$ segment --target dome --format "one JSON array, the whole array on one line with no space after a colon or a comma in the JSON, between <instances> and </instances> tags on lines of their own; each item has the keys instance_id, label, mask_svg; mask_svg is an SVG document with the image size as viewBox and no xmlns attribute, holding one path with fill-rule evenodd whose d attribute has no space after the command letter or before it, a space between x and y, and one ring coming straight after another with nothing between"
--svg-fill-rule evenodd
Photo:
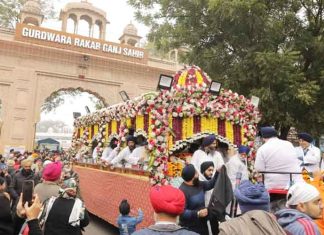
<instances>
[{"instance_id":1,"label":"dome","mask_svg":"<svg viewBox=\"0 0 324 235\"><path fill-rule=\"evenodd\" d=\"M137 31L138 31L136 27L131 23L129 24L125 27L123 32L124 34L137 36Z\"/></svg>"},{"instance_id":2,"label":"dome","mask_svg":"<svg viewBox=\"0 0 324 235\"><path fill-rule=\"evenodd\" d=\"M176 87L199 86L198 87L204 86L205 88L209 85L211 81L207 74L201 70L202 69L197 66L192 65L194 66L189 66L177 72L175 76L174 77L173 86Z\"/></svg>"},{"instance_id":3,"label":"dome","mask_svg":"<svg viewBox=\"0 0 324 235\"><path fill-rule=\"evenodd\" d=\"M80 10L83 11L87 10L105 19L106 22L103 23L109 23L106 19L106 12L94 6L90 3L85 1L80 1L82 2L73 2L67 3L61 11L60 18L61 20L61 16L63 12L71 12Z\"/></svg>"},{"instance_id":4,"label":"dome","mask_svg":"<svg viewBox=\"0 0 324 235\"><path fill-rule=\"evenodd\" d=\"M22 11L26 12L40 15L42 14L42 10L40 2L37 0L27 0L25 4L23 6Z\"/></svg>"}]
</instances>

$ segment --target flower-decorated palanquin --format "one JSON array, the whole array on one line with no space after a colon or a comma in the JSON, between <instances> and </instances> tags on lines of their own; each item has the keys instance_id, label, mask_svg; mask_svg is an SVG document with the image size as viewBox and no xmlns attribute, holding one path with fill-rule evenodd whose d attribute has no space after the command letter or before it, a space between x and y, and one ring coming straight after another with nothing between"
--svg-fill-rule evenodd
<instances>
[{"instance_id":1,"label":"flower-decorated palanquin","mask_svg":"<svg viewBox=\"0 0 324 235\"><path fill-rule=\"evenodd\" d=\"M96 137L98 144L97 150L100 157L104 147L112 137L116 137L120 142L124 141L130 127L134 129L136 133L141 133L147 137L149 154L148 169L150 173L150 184L156 184L161 183L165 180L169 180L171 176L179 174L181 166L177 161L170 161L170 155L173 158L187 146L208 134L215 134L220 141L233 145L245 144L253 147L253 139L256 133L256 126L260 117L258 110L254 107L250 100L229 90L222 89L218 95L209 94L210 77L197 66L186 67L174 75L172 90L163 90L146 94L132 100L109 107L79 118L75 120L75 130L70 151L73 156L78 152L89 152L92 140Z\"/></svg>"}]
</instances>

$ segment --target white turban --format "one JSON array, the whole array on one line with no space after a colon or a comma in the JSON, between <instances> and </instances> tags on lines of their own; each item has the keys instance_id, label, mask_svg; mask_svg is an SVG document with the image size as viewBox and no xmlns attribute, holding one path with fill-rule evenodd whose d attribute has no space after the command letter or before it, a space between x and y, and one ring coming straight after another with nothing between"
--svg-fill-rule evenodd
<instances>
[{"instance_id":1,"label":"white turban","mask_svg":"<svg viewBox=\"0 0 324 235\"><path fill-rule=\"evenodd\" d=\"M292 205L296 205L300 203L305 203L310 201L314 199L320 195L319 191L313 186L309 184L301 182L298 182L289 188L287 196L287 201L286 206L288 207Z\"/></svg>"}]
</instances>

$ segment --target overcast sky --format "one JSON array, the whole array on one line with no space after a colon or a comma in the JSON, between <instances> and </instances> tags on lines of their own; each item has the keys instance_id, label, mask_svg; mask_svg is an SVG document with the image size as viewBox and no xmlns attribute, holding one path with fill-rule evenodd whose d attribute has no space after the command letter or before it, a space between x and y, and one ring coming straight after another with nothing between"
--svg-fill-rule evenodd
<instances>
[{"instance_id":1,"label":"overcast sky","mask_svg":"<svg viewBox=\"0 0 324 235\"><path fill-rule=\"evenodd\" d=\"M149 30L147 27L142 24L137 22L134 18L134 9L127 4L127 0L87 0L95 6L106 12L106 19L110 22L107 26L106 31L106 40L115 42L119 42L118 39L122 34L123 30L127 24L131 22L137 27L138 31L138 35L144 38ZM60 30L61 28L61 22L57 20L49 20L44 22L42 26ZM56 0L54 6L56 11L59 12L67 3L72 2L80 2L80 0Z\"/></svg>"},{"instance_id":2,"label":"overcast sky","mask_svg":"<svg viewBox=\"0 0 324 235\"><path fill-rule=\"evenodd\" d=\"M93 5L107 12L107 19L111 23L107 25L106 34L106 40L115 42L119 42L118 39L122 34L124 28L127 24L131 22L137 27L139 36L145 37L149 29L143 25L135 21L134 16L134 11L132 7L128 6L126 0L89 0ZM57 108L56 110L49 113L41 113L41 120L61 120L65 122L72 127L73 123L73 112L80 112L84 115L86 112L84 107L88 105L91 111L94 111L94 107L87 95L71 98L66 98L65 104ZM61 21L55 20L45 21L41 27L45 27L54 29L61 30ZM63 8L66 3L71 2L81 2L78 0L58 0L55 4L55 10L58 12Z\"/></svg>"}]
</instances>

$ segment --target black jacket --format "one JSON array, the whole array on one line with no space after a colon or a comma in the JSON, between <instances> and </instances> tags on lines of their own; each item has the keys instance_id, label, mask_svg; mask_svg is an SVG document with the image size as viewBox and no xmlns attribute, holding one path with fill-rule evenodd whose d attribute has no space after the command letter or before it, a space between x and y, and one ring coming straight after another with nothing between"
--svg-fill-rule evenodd
<instances>
[{"instance_id":1,"label":"black jacket","mask_svg":"<svg viewBox=\"0 0 324 235\"><path fill-rule=\"evenodd\" d=\"M24 181L27 180L33 180L35 187L38 182L39 182L39 178L33 172L29 175L27 176L23 175L21 170L19 170L14 176L11 183L9 190L11 196L14 200L18 198L20 195L22 191L22 186Z\"/></svg>"},{"instance_id":2,"label":"black jacket","mask_svg":"<svg viewBox=\"0 0 324 235\"><path fill-rule=\"evenodd\" d=\"M233 198L233 194L232 185L226 171L226 167L223 165L218 175L218 177L215 184L214 189L209 202L208 209L208 216L210 219L215 218L219 221L224 222L225 220L225 212L227 205L231 202Z\"/></svg>"},{"instance_id":3,"label":"black jacket","mask_svg":"<svg viewBox=\"0 0 324 235\"><path fill-rule=\"evenodd\" d=\"M3 193L0 193L0 235L12 235L14 232L14 228L13 219L11 215L10 202L4 195Z\"/></svg>"},{"instance_id":4,"label":"black jacket","mask_svg":"<svg viewBox=\"0 0 324 235\"><path fill-rule=\"evenodd\" d=\"M69 219L75 200L58 197L53 204L53 205L48 215L45 225L45 231L44 235L64 235L62 234L71 235L82 235L81 230L89 224L89 216L86 210L85 212L84 219L80 221L80 227L75 227L69 224Z\"/></svg>"}]
</instances>

